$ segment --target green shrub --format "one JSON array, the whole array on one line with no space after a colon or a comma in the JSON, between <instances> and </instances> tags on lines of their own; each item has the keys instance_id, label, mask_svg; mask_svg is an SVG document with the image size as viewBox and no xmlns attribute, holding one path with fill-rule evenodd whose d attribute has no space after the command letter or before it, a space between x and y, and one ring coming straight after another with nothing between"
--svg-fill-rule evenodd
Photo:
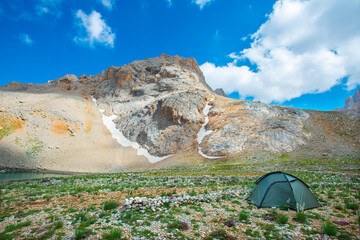
<instances>
[{"instance_id":1,"label":"green shrub","mask_svg":"<svg viewBox=\"0 0 360 240\"><path fill-rule=\"evenodd\" d=\"M351 201L345 201L345 205L347 209L358 210L359 208L359 204L353 201L349 202Z\"/></svg>"},{"instance_id":2,"label":"green shrub","mask_svg":"<svg viewBox=\"0 0 360 240\"><path fill-rule=\"evenodd\" d=\"M80 239L85 238L85 231L81 230L80 231L79 229L75 231L75 239Z\"/></svg>"},{"instance_id":3,"label":"green shrub","mask_svg":"<svg viewBox=\"0 0 360 240\"><path fill-rule=\"evenodd\" d=\"M54 228L57 229L59 229L63 227L63 222L59 221L60 222L57 222L54 224Z\"/></svg>"},{"instance_id":4,"label":"green shrub","mask_svg":"<svg viewBox=\"0 0 360 240\"><path fill-rule=\"evenodd\" d=\"M330 199L334 199L335 197L334 198L334 193L332 191L328 191L328 198Z\"/></svg>"},{"instance_id":5,"label":"green shrub","mask_svg":"<svg viewBox=\"0 0 360 240\"><path fill-rule=\"evenodd\" d=\"M342 205L338 204L337 204L333 207L338 210L343 210L343 209Z\"/></svg>"},{"instance_id":6,"label":"green shrub","mask_svg":"<svg viewBox=\"0 0 360 240\"><path fill-rule=\"evenodd\" d=\"M49 239L54 235L55 231L54 229L52 230L51 230L42 234L41 237L36 238L39 240Z\"/></svg>"},{"instance_id":7,"label":"green shrub","mask_svg":"<svg viewBox=\"0 0 360 240\"><path fill-rule=\"evenodd\" d=\"M175 221L171 223L168 223L167 227L169 231L172 231L176 229L181 230L188 230L189 228L188 224L185 222L179 221Z\"/></svg>"},{"instance_id":8,"label":"green shrub","mask_svg":"<svg viewBox=\"0 0 360 240\"><path fill-rule=\"evenodd\" d=\"M282 239L280 235L280 231L276 228L274 224L267 224L263 226L262 229L266 231L263 232L263 234L266 240L267 239Z\"/></svg>"},{"instance_id":9,"label":"green shrub","mask_svg":"<svg viewBox=\"0 0 360 240\"><path fill-rule=\"evenodd\" d=\"M106 210L110 210L114 209L119 206L119 203L114 201L107 201L103 203L105 204L104 205L103 209Z\"/></svg>"},{"instance_id":10,"label":"green shrub","mask_svg":"<svg viewBox=\"0 0 360 240\"><path fill-rule=\"evenodd\" d=\"M247 230L246 228L245 234L249 236L252 236L252 229L248 228Z\"/></svg>"},{"instance_id":11,"label":"green shrub","mask_svg":"<svg viewBox=\"0 0 360 240\"><path fill-rule=\"evenodd\" d=\"M3 233L11 232L18 229L31 225L31 221L25 221L27 222L20 223L16 225L9 225L5 227L5 231Z\"/></svg>"},{"instance_id":12,"label":"green shrub","mask_svg":"<svg viewBox=\"0 0 360 240\"><path fill-rule=\"evenodd\" d=\"M93 234L92 230L84 228L80 228L76 230L75 233L75 239L82 239L87 237L91 234Z\"/></svg>"},{"instance_id":13,"label":"green shrub","mask_svg":"<svg viewBox=\"0 0 360 240\"><path fill-rule=\"evenodd\" d=\"M252 237L257 238L261 238L261 235L259 231L253 231L252 229L248 228L247 230L246 228L245 234Z\"/></svg>"},{"instance_id":14,"label":"green shrub","mask_svg":"<svg viewBox=\"0 0 360 240\"><path fill-rule=\"evenodd\" d=\"M216 230L218 231L213 231L210 235L205 238L205 240L210 240L214 239L223 240L233 240L237 239L227 234L225 230Z\"/></svg>"},{"instance_id":15,"label":"green shrub","mask_svg":"<svg viewBox=\"0 0 360 240\"><path fill-rule=\"evenodd\" d=\"M240 221L247 221L249 218L249 213L244 211L242 211L238 214L240 215L238 216Z\"/></svg>"},{"instance_id":16,"label":"green shrub","mask_svg":"<svg viewBox=\"0 0 360 240\"><path fill-rule=\"evenodd\" d=\"M139 218L139 213L136 211L124 211L126 212L121 212L121 214L120 214L123 221L129 224L132 224L136 222Z\"/></svg>"},{"instance_id":17,"label":"green shrub","mask_svg":"<svg viewBox=\"0 0 360 240\"><path fill-rule=\"evenodd\" d=\"M288 217L287 216L283 214L279 214L277 220L278 223L281 224L287 224L288 222Z\"/></svg>"},{"instance_id":18,"label":"green shrub","mask_svg":"<svg viewBox=\"0 0 360 240\"><path fill-rule=\"evenodd\" d=\"M111 240L113 240L120 239L122 235L122 231L119 229L112 229L111 231L103 234L102 239Z\"/></svg>"},{"instance_id":19,"label":"green shrub","mask_svg":"<svg viewBox=\"0 0 360 240\"><path fill-rule=\"evenodd\" d=\"M337 237L338 240L351 240L352 238L351 239L351 234L349 232L343 231L342 232L341 231Z\"/></svg>"},{"instance_id":20,"label":"green shrub","mask_svg":"<svg viewBox=\"0 0 360 240\"><path fill-rule=\"evenodd\" d=\"M4 234L4 232L2 233L0 233L0 239L3 240L10 240L14 239L20 235L19 233L8 234Z\"/></svg>"},{"instance_id":21,"label":"green shrub","mask_svg":"<svg viewBox=\"0 0 360 240\"><path fill-rule=\"evenodd\" d=\"M323 224L322 229L322 233L330 236L336 236L337 232L338 232L338 228L334 225L328 220Z\"/></svg>"},{"instance_id":22,"label":"green shrub","mask_svg":"<svg viewBox=\"0 0 360 240\"><path fill-rule=\"evenodd\" d=\"M307 219L307 215L303 212L296 212L298 213L294 216L293 220L300 223L305 223Z\"/></svg>"}]
</instances>

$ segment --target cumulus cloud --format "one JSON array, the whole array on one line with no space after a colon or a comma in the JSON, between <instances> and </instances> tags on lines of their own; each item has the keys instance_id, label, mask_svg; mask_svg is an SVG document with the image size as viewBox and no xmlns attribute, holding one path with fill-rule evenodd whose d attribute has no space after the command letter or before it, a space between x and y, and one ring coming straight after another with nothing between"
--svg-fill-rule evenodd
<instances>
[{"instance_id":1,"label":"cumulus cloud","mask_svg":"<svg viewBox=\"0 0 360 240\"><path fill-rule=\"evenodd\" d=\"M34 44L34 42L28 34L19 34L19 40L25 44L30 46Z\"/></svg>"},{"instance_id":2,"label":"cumulus cloud","mask_svg":"<svg viewBox=\"0 0 360 240\"><path fill-rule=\"evenodd\" d=\"M192 1L200 7L200 9L203 9L204 6L211 3L213 0L194 0Z\"/></svg>"},{"instance_id":3,"label":"cumulus cloud","mask_svg":"<svg viewBox=\"0 0 360 240\"><path fill-rule=\"evenodd\" d=\"M234 61L225 66L216 66L211 63L206 63L201 66L207 81L212 88L222 87L228 93L236 91L244 98L249 97L266 102L281 102L295 98L307 93L316 93L325 92L335 85L339 84L343 78L347 77L346 84L349 90L360 84L360 68L358 64L360 60L360 23L358 16L360 9L360 0L349 0L345 2L338 0L279 0L274 4L272 13L268 16L268 20L251 36L252 41L251 47L238 53L232 53L228 56ZM255 70L240 65L244 60L249 60L254 66Z\"/></svg>"},{"instance_id":4,"label":"cumulus cloud","mask_svg":"<svg viewBox=\"0 0 360 240\"><path fill-rule=\"evenodd\" d=\"M110 28L101 17L101 14L96 11L93 11L88 15L81 10L77 10L76 17L79 22L79 35L74 38L75 41L79 43L84 43L89 44L92 48L95 42L107 46L114 47L114 43L115 35Z\"/></svg>"},{"instance_id":5,"label":"cumulus cloud","mask_svg":"<svg viewBox=\"0 0 360 240\"><path fill-rule=\"evenodd\" d=\"M61 13L60 7L63 1L64 0L37 0L37 4L35 8L36 10L37 15L41 16L46 14L53 15L57 17L58 17L62 14Z\"/></svg>"},{"instance_id":6,"label":"cumulus cloud","mask_svg":"<svg viewBox=\"0 0 360 240\"><path fill-rule=\"evenodd\" d=\"M100 0L103 5L110 10L112 10L113 6L114 4L115 6L115 0Z\"/></svg>"}]
</instances>

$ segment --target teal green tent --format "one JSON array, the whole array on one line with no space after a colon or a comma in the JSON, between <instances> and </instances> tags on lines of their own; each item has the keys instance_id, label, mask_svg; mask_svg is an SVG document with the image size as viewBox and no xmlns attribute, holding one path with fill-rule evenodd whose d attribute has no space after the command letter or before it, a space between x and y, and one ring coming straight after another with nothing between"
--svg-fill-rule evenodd
<instances>
[{"instance_id":1,"label":"teal green tent","mask_svg":"<svg viewBox=\"0 0 360 240\"><path fill-rule=\"evenodd\" d=\"M256 185L247 198L247 200L252 202L260 208L276 207L287 206L291 209L296 210L304 210L309 209L316 208L321 206L310 190L308 185L303 182L303 181L292 175L278 171L276 172L269 173L261 177L256 181Z\"/></svg>"}]
</instances>

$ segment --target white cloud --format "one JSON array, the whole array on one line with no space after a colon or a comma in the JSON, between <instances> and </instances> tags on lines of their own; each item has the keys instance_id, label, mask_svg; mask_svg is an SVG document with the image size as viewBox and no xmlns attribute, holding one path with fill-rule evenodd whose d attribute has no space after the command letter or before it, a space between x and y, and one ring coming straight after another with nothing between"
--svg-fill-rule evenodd
<instances>
[{"instance_id":1,"label":"white cloud","mask_svg":"<svg viewBox=\"0 0 360 240\"><path fill-rule=\"evenodd\" d=\"M222 38L222 37L219 30L216 30L215 34L213 35L213 39L217 41L221 40Z\"/></svg>"},{"instance_id":2,"label":"white cloud","mask_svg":"<svg viewBox=\"0 0 360 240\"><path fill-rule=\"evenodd\" d=\"M28 34L19 34L19 37L20 41L27 45L32 46L30 45L34 44L34 42Z\"/></svg>"},{"instance_id":3,"label":"white cloud","mask_svg":"<svg viewBox=\"0 0 360 240\"><path fill-rule=\"evenodd\" d=\"M115 4L115 1L117 0L100 0L103 5L110 10L112 10L112 9Z\"/></svg>"},{"instance_id":4,"label":"white cloud","mask_svg":"<svg viewBox=\"0 0 360 240\"><path fill-rule=\"evenodd\" d=\"M360 23L358 15L360 11L360 0L347 0L346 3L340 0L278 0L274 5L273 10L268 19L251 37L253 41L250 48L244 50L239 53L232 53L228 56L233 59L232 63L222 67L217 67L211 63L205 63L201 67L210 86L214 88L222 87L228 93L236 91L244 98L250 96L265 102L282 102L302 95L306 93L318 93L327 91L333 86L340 83L341 78L348 77L346 84L350 90L360 84ZM247 59L257 67L256 71L246 66L238 66L241 61Z\"/></svg>"},{"instance_id":5,"label":"white cloud","mask_svg":"<svg viewBox=\"0 0 360 240\"><path fill-rule=\"evenodd\" d=\"M41 5L37 6L36 11L38 15L41 15L49 13L49 8L44 6L39 6Z\"/></svg>"},{"instance_id":6,"label":"white cloud","mask_svg":"<svg viewBox=\"0 0 360 240\"><path fill-rule=\"evenodd\" d=\"M106 25L105 21L101 18L101 14L96 11L92 11L89 15L85 14L82 10L77 10L76 17L79 21L79 26L80 30L79 35L74 38L75 42L86 43L93 47L94 43L98 43L103 44L107 46L114 47L114 43L115 35L112 31L110 27Z\"/></svg>"},{"instance_id":7,"label":"white cloud","mask_svg":"<svg viewBox=\"0 0 360 240\"><path fill-rule=\"evenodd\" d=\"M194 0L192 1L200 7L200 9L204 9L203 8L206 4L210 4L213 0Z\"/></svg>"},{"instance_id":8,"label":"white cloud","mask_svg":"<svg viewBox=\"0 0 360 240\"><path fill-rule=\"evenodd\" d=\"M171 7L173 3L172 0L165 0L168 2L168 6Z\"/></svg>"},{"instance_id":9,"label":"white cloud","mask_svg":"<svg viewBox=\"0 0 360 240\"><path fill-rule=\"evenodd\" d=\"M64 0L37 0L37 4L35 8L37 15L41 16L46 14L53 15L57 17L58 17L62 14L61 13L60 7L63 1Z\"/></svg>"}]
</instances>

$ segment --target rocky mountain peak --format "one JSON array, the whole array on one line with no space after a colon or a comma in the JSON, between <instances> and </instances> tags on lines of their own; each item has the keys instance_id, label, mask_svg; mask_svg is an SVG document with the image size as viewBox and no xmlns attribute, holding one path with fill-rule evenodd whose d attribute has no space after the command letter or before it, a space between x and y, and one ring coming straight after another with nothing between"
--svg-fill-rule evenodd
<instances>
[{"instance_id":1,"label":"rocky mountain peak","mask_svg":"<svg viewBox=\"0 0 360 240\"><path fill-rule=\"evenodd\" d=\"M329 128L332 132L334 123L328 124L329 119L334 120L334 116L348 121L351 131L340 129L342 135L347 131L351 145L346 151L350 152L358 146L359 140L353 140L358 134L358 124L344 114L329 112L324 121L320 113L263 103L243 101L222 97L214 93L206 83L195 59L164 55L158 57L137 61L118 67L112 66L98 74L93 76L84 74L80 77L70 74L44 84L30 84L12 83L0 88L0 118L21 122L22 130L0 139L0 167L22 166L26 168L45 168L55 170L64 170L71 166L70 171L110 171L142 167L148 164L160 161L172 155L171 159L186 153L196 157L213 158L242 154L250 151L280 153L297 151L320 141L313 139L320 134L325 137ZM339 145L337 139L334 145L323 144L324 148L328 150ZM27 156L29 149L42 149ZM350 99L357 101L359 92ZM52 163L47 159L58 159ZM354 104L350 109L360 104ZM222 90L215 91L222 94ZM323 124L320 128L318 122ZM342 128L348 126L341 124Z\"/></svg>"},{"instance_id":2,"label":"rocky mountain peak","mask_svg":"<svg viewBox=\"0 0 360 240\"><path fill-rule=\"evenodd\" d=\"M360 87L354 94L353 96L348 96L345 101L345 105L344 107L345 109L349 109L355 104L356 104L360 103Z\"/></svg>"},{"instance_id":3,"label":"rocky mountain peak","mask_svg":"<svg viewBox=\"0 0 360 240\"><path fill-rule=\"evenodd\" d=\"M214 92L217 94L221 96L228 97L224 90L221 88L217 88Z\"/></svg>"},{"instance_id":4,"label":"rocky mountain peak","mask_svg":"<svg viewBox=\"0 0 360 240\"><path fill-rule=\"evenodd\" d=\"M212 92L205 82L204 77L194 58L184 58L177 56L170 56L164 54L158 57L144 60L140 60L118 67L111 66L100 74L84 79L86 82L84 90L95 99L99 108L104 110L106 116L117 116L113 121L120 132L128 139L139 144L144 149L148 150L150 154L160 157L188 149L192 149L196 146L195 139L196 134L204 119L202 110L206 103L211 98Z\"/></svg>"},{"instance_id":5,"label":"rocky mountain peak","mask_svg":"<svg viewBox=\"0 0 360 240\"><path fill-rule=\"evenodd\" d=\"M91 82L97 82L106 80L110 80L115 83L116 87L124 89L136 88L140 85L147 84L157 84L159 79L173 79L180 74L185 71L189 72L189 76L193 74L197 75L195 78L189 77L193 80L200 81L207 89L211 91L211 88L206 83L203 75L199 67L194 58L184 58L176 56L170 56L163 54L161 56L144 60L137 60L132 62L132 63L117 67L111 66L100 74L93 76L84 77L84 81Z\"/></svg>"},{"instance_id":6,"label":"rocky mountain peak","mask_svg":"<svg viewBox=\"0 0 360 240\"><path fill-rule=\"evenodd\" d=\"M350 116L355 119L360 119L360 87L354 94L353 96L349 96L346 98L344 107L335 109L335 111L344 111Z\"/></svg>"},{"instance_id":7,"label":"rocky mountain peak","mask_svg":"<svg viewBox=\"0 0 360 240\"><path fill-rule=\"evenodd\" d=\"M178 55L174 56L172 56L165 54L163 54L158 57L152 58L153 59L148 59L148 61L160 61L166 64L176 64L180 65L185 68L189 69L197 73L200 79L204 80L204 78L203 74L198 65L197 61L192 57L188 58L180 57Z\"/></svg>"}]
</instances>

